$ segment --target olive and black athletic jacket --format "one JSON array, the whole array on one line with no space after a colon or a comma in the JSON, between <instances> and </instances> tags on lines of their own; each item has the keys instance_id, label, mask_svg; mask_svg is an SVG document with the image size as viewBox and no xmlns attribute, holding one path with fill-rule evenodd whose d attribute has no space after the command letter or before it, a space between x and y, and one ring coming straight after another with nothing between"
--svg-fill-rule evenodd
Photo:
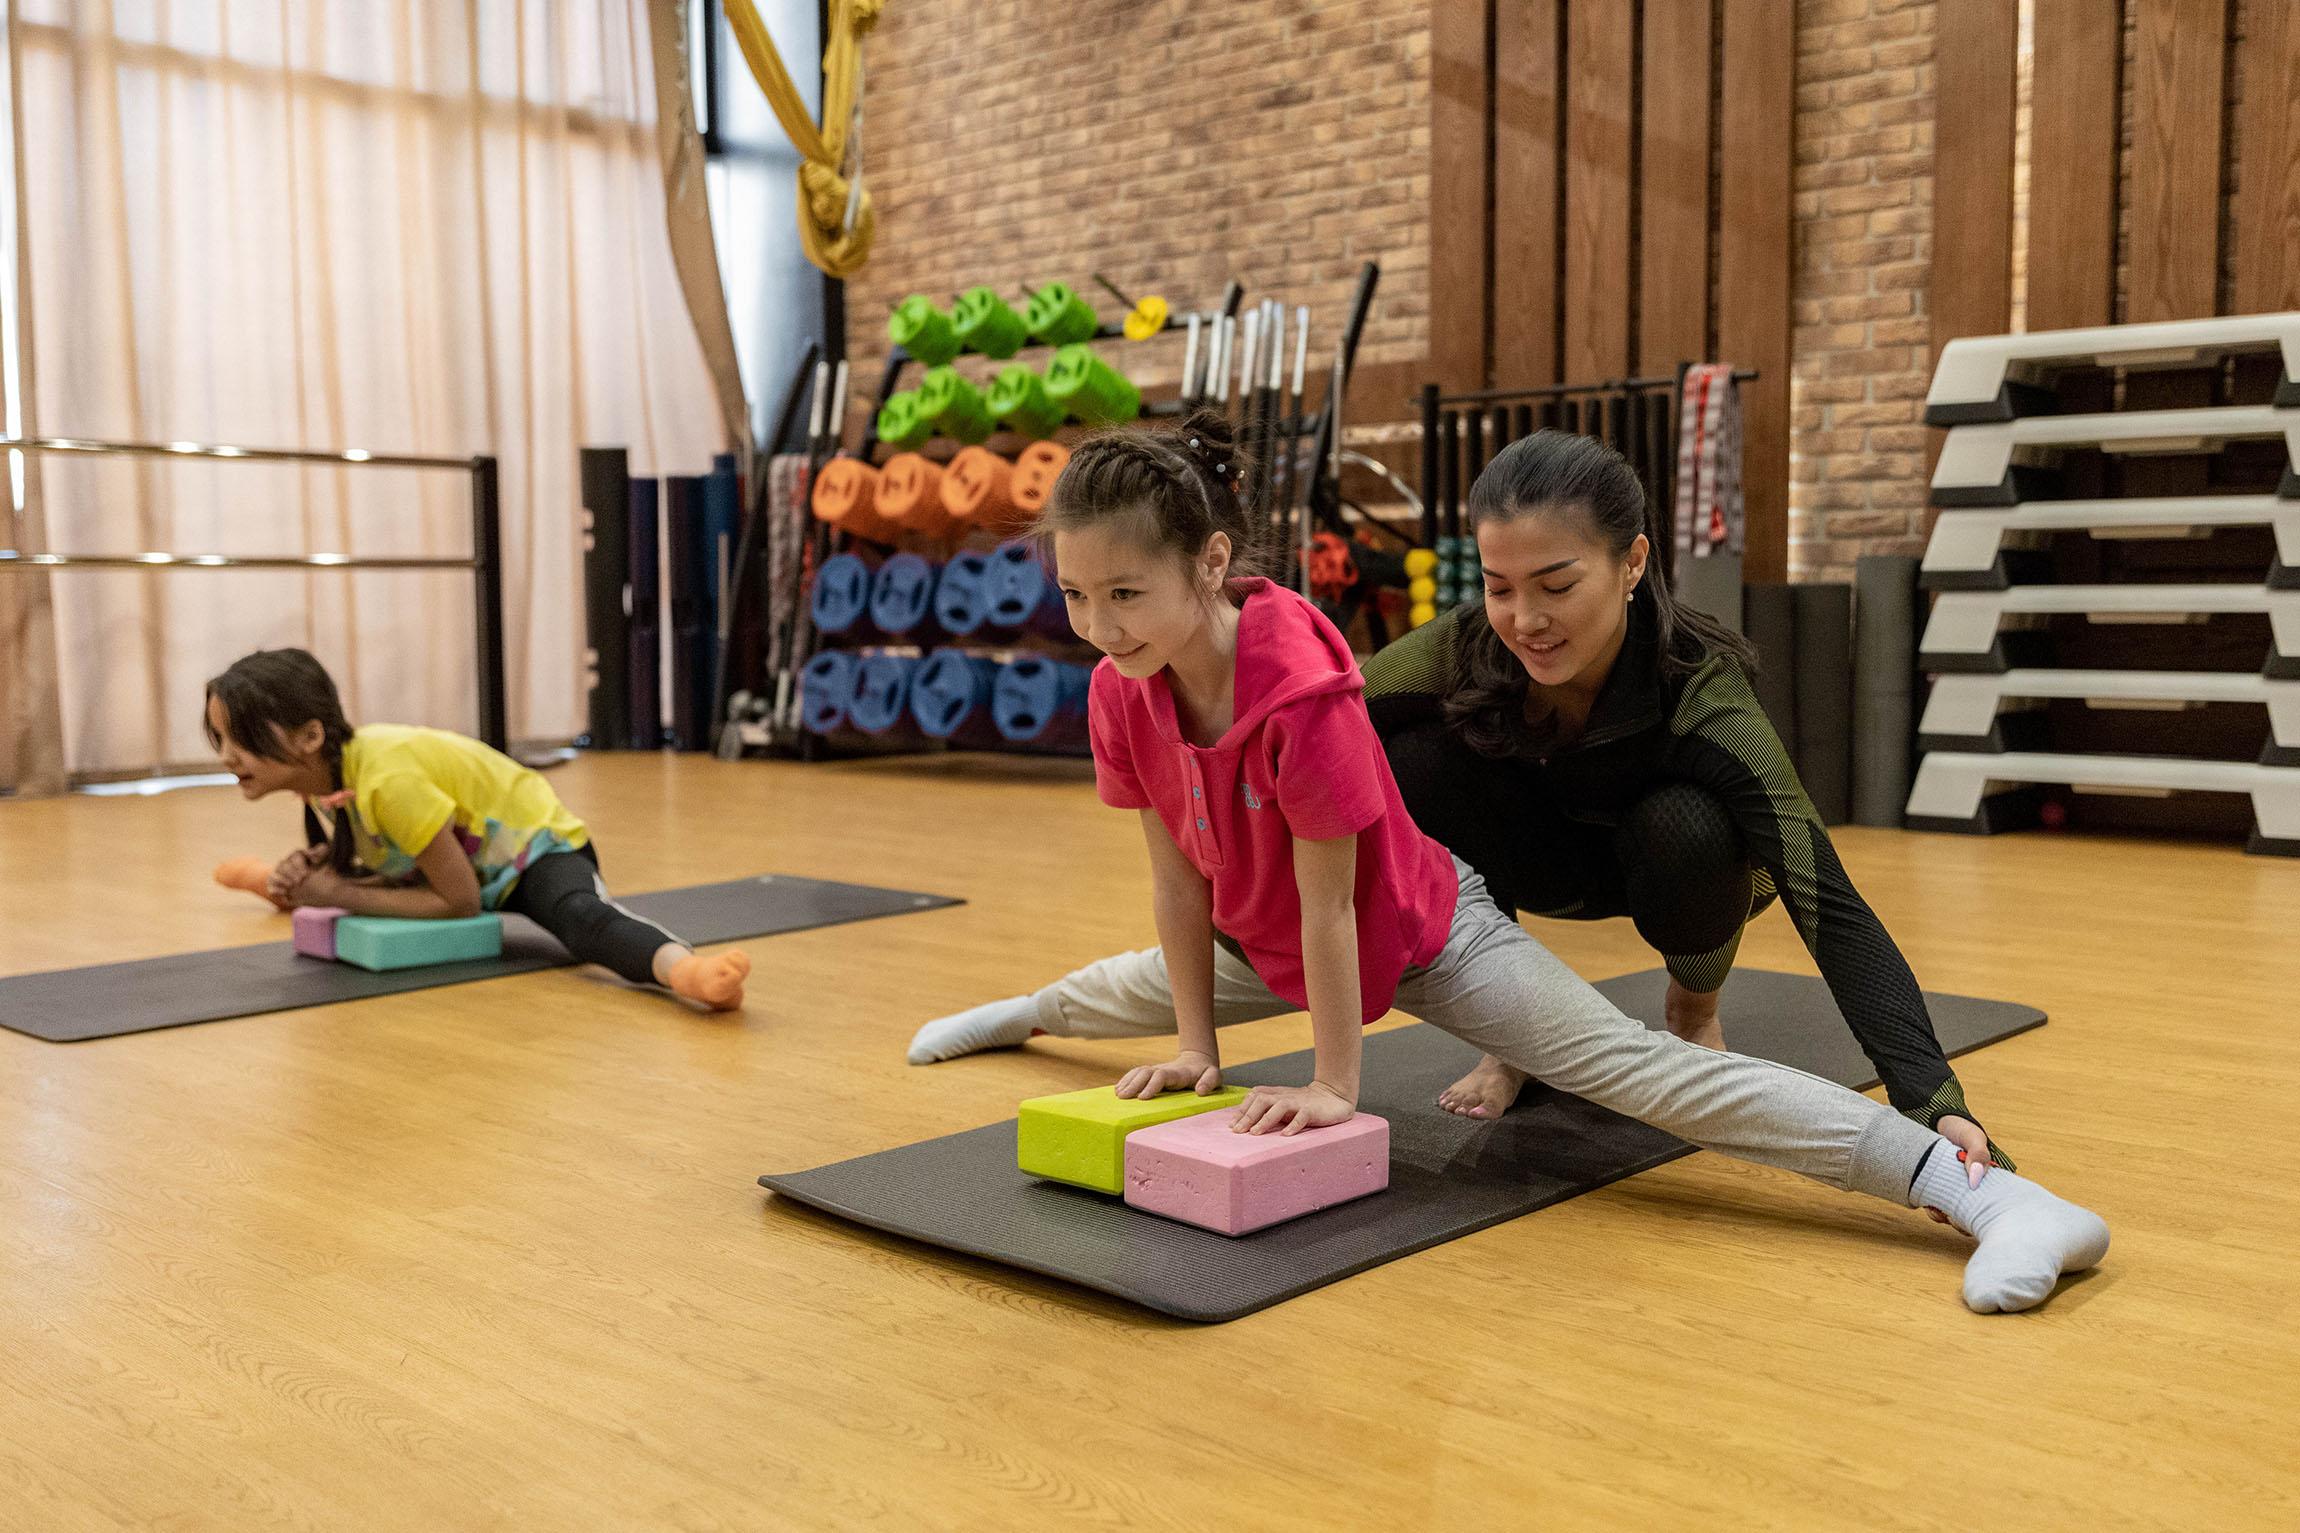
<instances>
[{"instance_id":1,"label":"olive and black athletic jacket","mask_svg":"<svg viewBox=\"0 0 2300 1533\"><path fill-rule=\"evenodd\" d=\"M1650 603L1632 606L1632 630L1578 741L1538 761L1526 775L1527 790L1555 796L1544 809L1587 823L1609 824L1656 787L1681 782L1707 790L1727 807L1750 854L1758 898L1776 892L1855 1036L1876 1069L1896 1109L1931 1128L1944 1114L1974 1118L1936 1037L1920 989L1905 959L1849 878L1783 747L1736 659L1715 655L1690 674L1664 678L1656 662ZM1364 665L1367 704L1377 729L1384 736L1440 720L1465 623L1485 623L1481 606L1457 608L1386 647Z\"/></svg>"}]
</instances>

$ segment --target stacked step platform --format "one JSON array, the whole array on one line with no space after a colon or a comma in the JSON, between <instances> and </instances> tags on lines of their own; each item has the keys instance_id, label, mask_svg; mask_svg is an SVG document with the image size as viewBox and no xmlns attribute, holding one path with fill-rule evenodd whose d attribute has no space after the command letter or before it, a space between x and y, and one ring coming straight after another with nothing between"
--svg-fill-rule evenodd
<instances>
[{"instance_id":1,"label":"stacked step platform","mask_svg":"<svg viewBox=\"0 0 2300 1533\"><path fill-rule=\"evenodd\" d=\"M1937 516L1922 566L1923 584L1937 595L1920 647L1920 665L1936 679L1918 731L1922 758L1906 811L1911 828L1987 833L2059 818L2188 830L2231 826L2248 805L2250 851L2300 856L2300 312L1958 339L1945 346L1927 401L1927 423L1948 428L1930 489Z\"/></svg>"}]
</instances>

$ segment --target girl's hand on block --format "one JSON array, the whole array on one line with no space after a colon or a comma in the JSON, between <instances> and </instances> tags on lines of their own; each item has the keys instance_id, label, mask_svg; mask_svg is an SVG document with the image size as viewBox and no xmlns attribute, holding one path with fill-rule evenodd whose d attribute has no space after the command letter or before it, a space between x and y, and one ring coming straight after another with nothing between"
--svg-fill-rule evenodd
<instances>
[{"instance_id":1,"label":"girl's hand on block","mask_svg":"<svg viewBox=\"0 0 2300 1533\"><path fill-rule=\"evenodd\" d=\"M285 895L293 905L301 907L325 907L341 905L348 882L331 868L317 867L303 876Z\"/></svg>"},{"instance_id":2,"label":"girl's hand on block","mask_svg":"<svg viewBox=\"0 0 2300 1533\"><path fill-rule=\"evenodd\" d=\"M274 867L268 881L268 894L277 902L292 902L293 890L311 871L328 861L329 849L324 846L300 848L290 852Z\"/></svg>"},{"instance_id":3,"label":"girl's hand on block","mask_svg":"<svg viewBox=\"0 0 2300 1533\"><path fill-rule=\"evenodd\" d=\"M1162 1064L1137 1067L1127 1072L1114 1089L1119 1098L1153 1098L1169 1090L1192 1088L1201 1096L1220 1090L1222 1082L1218 1061L1203 1053L1184 1051L1173 1060Z\"/></svg>"},{"instance_id":4,"label":"girl's hand on block","mask_svg":"<svg viewBox=\"0 0 2300 1533\"><path fill-rule=\"evenodd\" d=\"M1290 1136L1309 1128L1342 1124L1354 1116L1355 1102L1323 1083L1315 1082L1303 1087L1254 1087L1233 1118L1232 1131L1261 1134L1275 1132Z\"/></svg>"}]
</instances>

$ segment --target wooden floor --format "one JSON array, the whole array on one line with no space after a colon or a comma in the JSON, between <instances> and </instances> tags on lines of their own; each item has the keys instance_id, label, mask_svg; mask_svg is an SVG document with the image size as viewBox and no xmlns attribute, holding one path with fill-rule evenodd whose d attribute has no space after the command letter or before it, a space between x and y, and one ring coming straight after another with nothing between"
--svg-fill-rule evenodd
<instances>
[{"instance_id":1,"label":"wooden floor","mask_svg":"<svg viewBox=\"0 0 2300 1533\"><path fill-rule=\"evenodd\" d=\"M2117 1242L2104 1269L2028 1317L1974 1317L1956 1299L1963 1241L1921 1219L1703 1154L1219 1328L1189 1327L771 1203L752 1179L1006 1117L1019 1097L1106 1081L1155 1046L1056 1044L917 1070L901 1054L914 1024L1148 937L1149 920L1135 818L1099 808L1078 766L968 760L814 767L595 757L554 774L626 891L776 871L958 894L966 907L760 941L751 1011L723 1021L569 970L71 1046L0 1034L0 1529L83 1529L1561 1528L2020 1529L2300 1527L2293 1433L2300 1396L2299 865L2208 847L2029 836L1989 841L1847 830L1842 855L1931 986L2048 1007L2052 1024L1963 1061L1971 1097L2024 1167L2106 1214ZM0 973L281 938L285 923L204 879L223 855L285 848L293 813L202 788L155 798L0 803ZM1650 965L1625 923L1539 929L1592 978ZM1225 1033L1233 1060L1306 1046L1298 1017ZM1749 934L1744 963L1811 969L1777 913Z\"/></svg>"}]
</instances>

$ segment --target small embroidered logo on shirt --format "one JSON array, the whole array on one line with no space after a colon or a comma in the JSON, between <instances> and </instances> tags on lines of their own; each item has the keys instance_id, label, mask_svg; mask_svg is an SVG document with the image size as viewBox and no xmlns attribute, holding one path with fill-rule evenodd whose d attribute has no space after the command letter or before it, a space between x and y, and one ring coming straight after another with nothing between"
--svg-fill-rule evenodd
<instances>
[{"instance_id":1,"label":"small embroidered logo on shirt","mask_svg":"<svg viewBox=\"0 0 2300 1533\"><path fill-rule=\"evenodd\" d=\"M1246 806L1249 810L1258 810L1264 807L1263 802L1257 797L1251 784L1241 782L1241 788Z\"/></svg>"}]
</instances>

